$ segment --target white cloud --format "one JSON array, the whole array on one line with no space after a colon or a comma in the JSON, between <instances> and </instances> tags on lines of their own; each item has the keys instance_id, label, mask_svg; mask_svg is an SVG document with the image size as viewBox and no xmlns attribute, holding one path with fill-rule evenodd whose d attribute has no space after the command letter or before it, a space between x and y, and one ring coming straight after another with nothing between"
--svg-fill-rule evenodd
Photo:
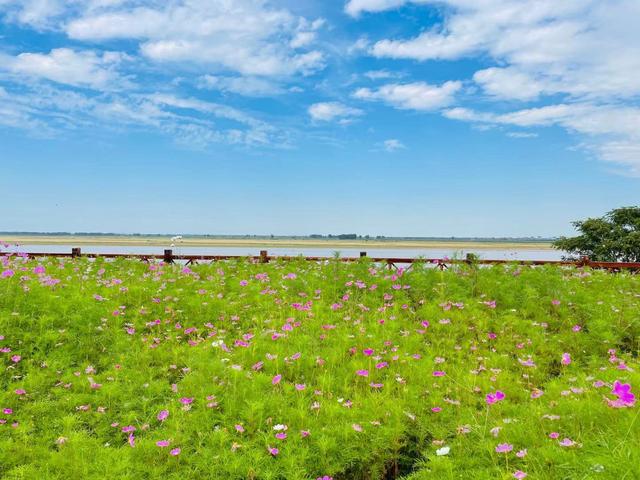
<instances>
[{"instance_id":1,"label":"white cloud","mask_svg":"<svg viewBox=\"0 0 640 480\"><path fill-rule=\"evenodd\" d=\"M122 92L90 96L86 94L67 90L50 84L37 84L10 91L0 90L0 126L25 130L35 136L60 137L70 133L75 136L84 129L110 132L127 131L134 129L162 133L191 148L205 148L214 143L223 143L250 146L288 146L286 133L237 109L224 105L192 98L185 98L163 93L145 94Z\"/></svg>"},{"instance_id":2,"label":"white cloud","mask_svg":"<svg viewBox=\"0 0 640 480\"><path fill-rule=\"evenodd\" d=\"M114 90L126 86L129 82L118 74L117 67L127 57L119 53L113 52L105 52L98 54L92 51L77 51L67 48L57 48L47 54L35 53L22 53L16 56L0 55L0 69L17 75L45 79L64 84L97 89Z\"/></svg>"},{"instance_id":3,"label":"white cloud","mask_svg":"<svg viewBox=\"0 0 640 480\"><path fill-rule=\"evenodd\" d=\"M534 108L525 109L499 114L488 112L479 112L461 107L446 110L442 113L448 118L476 123L482 125L512 125L520 127L538 127L559 126L569 131L587 137L583 145L604 160L624 166L631 174L640 176L640 107L631 107L616 105L603 105L591 103L576 103L574 104L557 104Z\"/></svg>"},{"instance_id":4,"label":"white cloud","mask_svg":"<svg viewBox=\"0 0 640 480\"><path fill-rule=\"evenodd\" d=\"M512 138L534 138L538 137L538 133L528 132L508 132L507 135L508 136Z\"/></svg>"},{"instance_id":5,"label":"white cloud","mask_svg":"<svg viewBox=\"0 0 640 480\"><path fill-rule=\"evenodd\" d=\"M401 109L409 109L427 111L432 110L436 110L449 105L453 102L455 93L461 88L462 84L456 81L450 81L438 86L428 84L424 82L420 82L401 84L386 84L377 89L361 88L354 92L354 97L364 100L379 100Z\"/></svg>"},{"instance_id":6,"label":"white cloud","mask_svg":"<svg viewBox=\"0 0 640 480\"><path fill-rule=\"evenodd\" d=\"M493 59L496 65L476 72L472 79L489 101L539 102L535 108L524 108L507 113L481 112L465 108L450 109L444 114L448 117L471 122L478 126L511 125L523 127L555 125L582 136L577 140L605 161L618 163L634 174L640 172L640 121L638 101L640 97L640 32L637 25L640 14L640 3L636 0L619 0L608 2L593 0L444 0L412 2L444 6L442 23L412 38L384 39L374 43L368 52L374 56L422 61L435 60L456 60L471 56ZM353 0L346 6L353 14L399 7L409 1ZM543 102L553 103L540 107Z\"/></svg>"},{"instance_id":7,"label":"white cloud","mask_svg":"<svg viewBox=\"0 0 640 480\"><path fill-rule=\"evenodd\" d=\"M343 123L345 123L353 119L354 116L358 116L363 114L363 111L359 109L350 107L338 102L322 102L320 103L315 103L308 108L308 112L312 119L318 121L324 121L329 122L338 119Z\"/></svg>"},{"instance_id":8,"label":"white cloud","mask_svg":"<svg viewBox=\"0 0 640 480\"><path fill-rule=\"evenodd\" d=\"M398 78L403 76L403 74L399 72L394 72L386 70L371 70L364 73L364 76L372 80L378 80L385 79Z\"/></svg>"},{"instance_id":9,"label":"white cloud","mask_svg":"<svg viewBox=\"0 0 640 480\"><path fill-rule=\"evenodd\" d=\"M491 68L477 72L474 78L490 95L506 99L527 100L534 99L541 95L567 94L573 97L604 98L632 97L640 94L640 36L636 19L640 17L640 2L633 0L619 0L615 2L599 2L595 0L567 0L560 2L553 0L444 0L439 2L449 7L444 23L411 39L386 39L376 42L370 50L374 56L420 60L445 59L453 60L472 55L489 55L501 64L503 68Z\"/></svg>"},{"instance_id":10,"label":"white cloud","mask_svg":"<svg viewBox=\"0 0 640 480\"><path fill-rule=\"evenodd\" d=\"M396 139L388 139L383 142L383 146L386 151L388 152L392 152L403 149L406 149L406 147L403 143Z\"/></svg>"},{"instance_id":11,"label":"white cloud","mask_svg":"<svg viewBox=\"0 0 640 480\"><path fill-rule=\"evenodd\" d=\"M74 39L95 41L119 39L131 39L140 42L140 52L150 59L163 62L187 62L203 67L234 71L246 75L279 75L308 74L324 68L324 55L318 50L299 51L313 43L317 30L322 26L323 20L311 21L294 16L288 10L272 8L264 1L243 0L225 1L195 0L179 0L169 2L129 8L124 5L103 11L89 12L69 22L66 27L67 34Z\"/></svg>"},{"instance_id":12,"label":"white cloud","mask_svg":"<svg viewBox=\"0 0 640 480\"><path fill-rule=\"evenodd\" d=\"M3 10L10 21L16 22L20 24L27 25L37 29L45 29L52 28L54 19L65 11L65 2L62 0L0 0L0 14Z\"/></svg>"},{"instance_id":13,"label":"white cloud","mask_svg":"<svg viewBox=\"0 0 640 480\"><path fill-rule=\"evenodd\" d=\"M232 77L209 75L204 75L198 79L197 86L202 89L216 90L224 92L229 92L247 96L269 96L283 93L283 89L276 83L263 77Z\"/></svg>"},{"instance_id":14,"label":"white cloud","mask_svg":"<svg viewBox=\"0 0 640 480\"><path fill-rule=\"evenodd\" d=\"M349 0L345 6L345 10L349 15L356 16L360 15L363 12L378 12L389 9L398 7L408 2L405 0Z\"/></svg>"}]
</instances>

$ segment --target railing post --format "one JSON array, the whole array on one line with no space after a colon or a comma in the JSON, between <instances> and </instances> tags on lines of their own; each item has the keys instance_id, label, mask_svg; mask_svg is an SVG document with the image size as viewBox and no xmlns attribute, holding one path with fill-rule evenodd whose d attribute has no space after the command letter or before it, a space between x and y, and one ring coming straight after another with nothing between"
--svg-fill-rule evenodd
<instances>
[{"instance_id":1,"label":"railing post","mask_svg":"<svg viewBox=\"0 0 640 480\"><path fill-rule=\"evenodd\" d=\"M260 262L263 263L268 263L269 259L268 258L268 254L267 250L261 250L260 253Z\"/></svg>"},{"instance_id":2,"label":"railing post","mask_svg":"<svg viewBox=\"0 0 640 480\"><path fill-rule=\"evenodd\" d=\"M71 256L73 258L77 257L81 257L81 248L77 247L73 247L72 249Z\"/></svg>"},{"instance_id":3,"label":"railing post","mask_svg":"<svg viewBox=\"0 0 640 480\"><path fill-rule=\"evenodd\" d=\"M173 254L172 249L166 249L164 250L164 254L163 261L168 264L174 263L173 262Z\"/></svg>"},{"instance_id":4,"label":"railing post","mask_svg":"<svg viewBox=\"0 0 640 480\"><path fill-rule=\"evenodd\" d=\"M366 257L367 256L367 252L365 251L361 251L360 254L361 259L362 257Z\"/></svg>"},{"instance_id":5,"label":"railing post","mask_svg":"<svg viewBox=\"0 0 640 480\"><path fill-rule=\"evenodd\" d=\"M588 256L582 256L579 261L579 266L582 267L589 266L590 264L590 260Z\"/></svg>"}]
</instances>

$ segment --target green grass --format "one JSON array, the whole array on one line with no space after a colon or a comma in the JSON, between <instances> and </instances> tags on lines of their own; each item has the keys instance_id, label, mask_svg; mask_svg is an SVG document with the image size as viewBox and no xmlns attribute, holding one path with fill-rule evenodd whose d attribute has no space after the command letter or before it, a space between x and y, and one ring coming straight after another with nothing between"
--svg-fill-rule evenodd
<instances>
[{"instance_id":1,"label":"green grass","mask_svg":"<svg viewBox=\"0 0 640 480\"><path fill-rule=\"evenodd\" d=\"M640 427L638 406L611 408L613 381L629 382L634 393L639 391L640 276L571 269L503 267L443 271L419 267L400 274L378 268L366 260L353 264L300 262L259 264L241 261L184 267L129 261L48 260L39 262L11 256L0 269L0 360L2 364L0 407L0 477L4 479L241 479L315 479L326 475L338 479L509 479L520 469L531 479L638 479ZM486 394L502 391L506 398L489 406ZM124 426L134 426L135 447L130 447ZM496 453L497 444L514 445L510 453ZM571 364L561 364L562 353L570 353ZM568 437L576 445L564 447L558 441ZM156 418L163 409L170 413L165 421ZM538 398L530 398L535 388L545 393ZM449 447L448 455L435 454L442 447ZM155 445L168 439L168 448ZM530 358L536 366L521 365ZM45 273L33 272L41 264Z\"/></svg>"}]
</instances>

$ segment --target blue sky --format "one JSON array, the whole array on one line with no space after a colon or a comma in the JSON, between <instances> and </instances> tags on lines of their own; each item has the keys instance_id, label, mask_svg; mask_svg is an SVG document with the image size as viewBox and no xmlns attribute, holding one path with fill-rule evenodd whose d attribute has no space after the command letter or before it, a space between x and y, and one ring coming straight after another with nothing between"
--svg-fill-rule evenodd
<instances>
[{"instance_id":1,"label":"blue sky","mask_svg":"<svg viewBox=\"0 0 640 480\"><path fill-rule=\"evenodd\" d=\"M245 0L0 0L0 199L4 206L0 230L274 234L342 233L430 236L549 236L571 233L570 220L600 215L615 207L640 204L640 36L636 23L640 10L638 0L442 0L256 1Z\"/></svg>"}]
</instances>

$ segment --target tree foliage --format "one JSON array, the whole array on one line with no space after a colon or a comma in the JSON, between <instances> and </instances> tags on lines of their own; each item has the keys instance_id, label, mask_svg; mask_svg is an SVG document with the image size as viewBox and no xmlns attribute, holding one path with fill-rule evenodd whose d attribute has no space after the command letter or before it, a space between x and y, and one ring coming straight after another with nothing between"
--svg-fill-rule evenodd
<instances>
[{"instance_id":1,"label":"tree foliage","mask_svg":"<svg viewBox=\"0 0 640 480\"><path fill-rule=\"evenodd\" d=\"M600 218L590 218L572 223L581 234L575 237L562 237L552 245L556 248L566 251L573 255L586 256L592 260L601 261L613 261L640 262L640 207L624 207L612 210Z\"/></svg>"}]
</instances>

